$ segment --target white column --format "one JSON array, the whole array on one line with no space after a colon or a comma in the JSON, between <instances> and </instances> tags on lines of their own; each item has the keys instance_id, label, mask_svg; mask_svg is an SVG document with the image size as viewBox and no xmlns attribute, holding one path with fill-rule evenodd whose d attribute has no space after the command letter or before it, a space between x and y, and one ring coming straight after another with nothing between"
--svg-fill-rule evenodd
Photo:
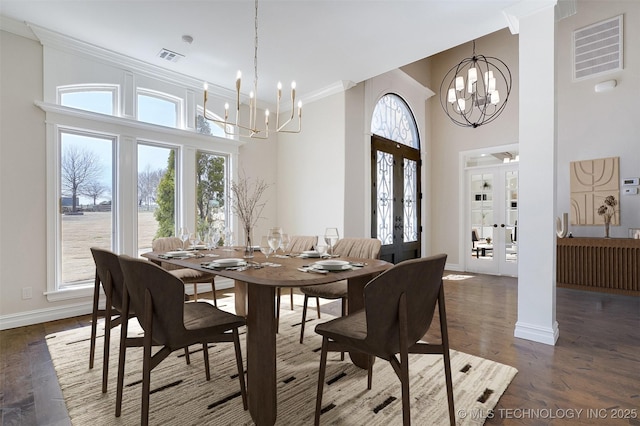
<instances>
[{"instance_id":1,"label":"white column","mask_svg":"<svg viewBox=\"0 0 640 426\"><path fill-rule=\"evenodd\" d=\"M557 341L559 333L556 317L556 247L554 230L556 195L556 157L555 62L554 58L555 34L554 7L549 7L520 19L519 24L519 44L520 66L519 91L520 96L519 115L520 170L519 183L519 216L518 317L514 333L516 337L552 345Z\"/></svg>"}]
</instances>

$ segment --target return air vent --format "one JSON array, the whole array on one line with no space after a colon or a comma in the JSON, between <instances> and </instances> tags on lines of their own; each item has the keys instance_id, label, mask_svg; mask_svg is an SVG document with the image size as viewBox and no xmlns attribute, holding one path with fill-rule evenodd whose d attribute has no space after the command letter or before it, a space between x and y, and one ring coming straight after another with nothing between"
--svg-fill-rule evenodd
<instances>
[{"instance_id":1,"label":"return air vent","mask_svg":"<svg viewBox=\"0 0 640 426\"><path fill-rule=\"evenodd\" d=\"M172 62L177 62L182 58L184 58L184 55L171 51L167 49L164 48L156 55L162 59Z\"/></svg>"},{"instance_id":2,"label":"return air vent","mask_svg":"<svg viewBox=\"0 0 640 426\"><path fill-rule=\"evenodd\" d=\"M618 16L577 30L573 32L574 61L574 80L576 81L623 69L623 15Z\"/></svg>"}]
</instances>

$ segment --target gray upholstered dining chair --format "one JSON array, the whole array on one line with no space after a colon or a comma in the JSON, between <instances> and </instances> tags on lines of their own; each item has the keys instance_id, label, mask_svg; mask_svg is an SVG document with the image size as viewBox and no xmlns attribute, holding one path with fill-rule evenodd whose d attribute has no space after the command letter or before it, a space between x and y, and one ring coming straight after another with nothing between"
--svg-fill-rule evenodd
<instances>
[{"instance_id":1,"label":"gray upholstered dining chair","mask_svg":"<svg viewBox=\"0 0 640 426\"><path fill-rule=\"evenodd\" d=\"M303 343L308 301L309 297L314 297L316 301L317 317L321 318L319 298L330 299L341 299L342 306L341 311L343 317L347 312L347 306L348 284L346 280L342 280L336 282L325 284L311 286L301 287L301 291L304 295L302 318L300 334L300 343ZM378 238L343 238L337 242L333 250L334 254L345 257L376 259L380 258L381 242Z\"/></svg>"},{"instance_id":2,"label":"gray upholstered dining chair","mask_svg":"<svg viewBox=\"0 0 640 426\"><path fill-rule=\"evenodd\" d=\"M387 270L366 284L364 291L364 310L317 325L314 331L323 336L319 373L315 417L315 425L319 424L322 405L322 396L328 351L353 351L360 352L389 361L401 383L403 415L403 425L410 425L409 371L408 354L443 354L450 424L454 426L456 422L455 416L443 282L442 277L446 259L446 253L429 257L404 261ZM441 342L436 344L432 344L420 341L430 327L436 308L438 304ZM369 363L367 388L371 390L373 361Z\"/></svg>"},{"instance_id":3,"label":"gray upholstered dining chair","mask_svg":"<svg viewBox=\"0 0 640 426\"><path fill-rule=\"evenodd\" d=\"M215 287L215 275L210 273L199 271L189 268L181 268L181 267L163 262L160 266L169 271L175 276L179 278L186 284L192 284L194 291L194 300L198 300L198 294L197 287L198 283L210 283L212 289L214 305L217 306L217 301ZM183 245L182 240L176 237L161 237L152 241L152 250L155 252L164 252L182 249Z\"/></svg>"},{"instance_id":4,"label":"gray upholstered dining chair","mask_svg":"<svg viewBox=\"0 0 640 426\"><path fill-rule=\"evenodd\" d=\"M246 324L245 319L221 310L207 302L184 302L184 282L159 266L147 261L122 255L119 259L124 279L123 315L127 315L130 309L134 309L144 334L142 337L127 337L127 322L122 323L118 370L118 378L116 398L116 417L120 417L122 404L126 347L143 346L142 406L140 423L147 426L149 411L150 375L152 370L174 351L195 344L201 344L203 350L206 379L210 380L208 344L214 342L233 342L243 407L247 410L247 402L244 372L238 329ZM156 353L152 355L152 346L163 346Z\"/></svg>"},{"instance_id":5,"label":"gray upholstered dining chair","mask_svg":"<svg viewBox=\"0 0 640 426\"><path fill-rule=\"evenodd\" d=\"M295 235L291 236L289 245L288 252L292 254L298 254L307 251L312 250L316 241L317 237L313 236L305 236ZM277 323L279 326L279 317L281 301L281 289L280 287L277 288L276 311L276 315ZM293 288L289 287L290 303L290 310L294 310L294 305Z\"/></svg>"}]
</instances>

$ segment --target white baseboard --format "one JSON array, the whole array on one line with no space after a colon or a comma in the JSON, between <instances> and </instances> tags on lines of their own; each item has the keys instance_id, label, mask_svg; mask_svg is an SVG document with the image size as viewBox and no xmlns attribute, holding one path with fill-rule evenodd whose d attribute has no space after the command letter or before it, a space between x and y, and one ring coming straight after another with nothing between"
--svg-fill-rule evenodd
<instances>
[{"instance_id":1,"label":"white baseboard","mask_svg":"<svg viewBox=\"0 0 640 426\"><path fill-rule=\"evenodd\" d=\"M550 345L555 345L559 336L559 332L558 323L555 321L552 327L543 327L533 324L526 324L518 321L515 326L514 335L515 337L533 341Z\"/></svg>"},{"instance_id":2,"label":"white baseboard","mask_svg":"<svg viewBox=\"0 0 640 426\"><path fill-rule=\"evenodd\" d=\"M92 300L80 302L71 303L54 307L0 316L0 330L4 330L63 319L90 314L92 311ZM220 290L234 287L234 281L230 279L221 277L216 279L216 289ZM200 284L198 290L202 292L210 291L211 287L207 284ZM185 291L189 294L193 294L193 287L187 284ZM100 306L104 307L104 300L101 300Z\"/></svg>"},{"instance_id":3,"label":"white baseboard","mask_svg":"<svg viewBox=\"0 0 640 426\"><path fill-rule=\"evenodd\" d=\"M451 271L460 272L464 272L464 269L459 265L461 264L456 264L446 263L445 268L446 270Z\"/></svg>"}]
</instances>

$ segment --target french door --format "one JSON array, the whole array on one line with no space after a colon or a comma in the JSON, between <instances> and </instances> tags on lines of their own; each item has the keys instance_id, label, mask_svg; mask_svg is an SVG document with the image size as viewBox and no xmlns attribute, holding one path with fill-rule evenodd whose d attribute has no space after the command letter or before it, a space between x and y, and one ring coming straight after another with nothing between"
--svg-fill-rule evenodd
<instances>
[{"instance_id":1,"label":"french door","mask_svg":"<svg viewBox=\"0 0 640 426\"><path fill-rule=\"evenodd\" d=\"M373 135L372 140L372 156L371 160L372 180L372 236L381 240L382 244L381 253L381 258L394 264L409 259L420 257L421 253L420 249L422 229L420 218L421 214L421 201L422 197L420 179L421 160L419 150L397 142Z\"/></svg>"},{"instance_id":2,"label":"french door","mask_svg":"<svg viewBox=\"0 0 640 426\"><path fill-rule=\"evenodd\" d=\"M471 272L517 276L518 245L518 165L508 165L474 169L466 171L467 191L467 197L468 227L465 231L466 249L466 269Z\"/></svg>"}]
</instances>

